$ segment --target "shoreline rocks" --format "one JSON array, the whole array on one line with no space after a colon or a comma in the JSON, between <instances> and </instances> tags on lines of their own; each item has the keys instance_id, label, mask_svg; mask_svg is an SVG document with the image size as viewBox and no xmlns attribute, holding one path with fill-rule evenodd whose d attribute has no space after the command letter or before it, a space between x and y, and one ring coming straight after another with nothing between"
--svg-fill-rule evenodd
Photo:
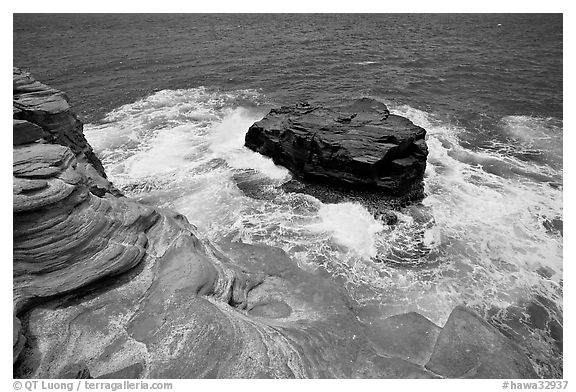
<instances>
[{"instance_id":1,"label":"shoreline rocks","mask_svg":"<svg viewBox=\"0 0 576 392\"><path fill-rule=\"evenodd\" d=\"M525 354L515 345L497 330L476 314L463 306L458 306L452 312L442 330L439 334L429 361L425 367L437 374L451 378L509 378L513 379L530 378L537 378L537 375Z\"/></svg>"},{"instance_id":2,"label":"shoreline rocks","mask_svg":"<svg viewBox=\"0 0 576 392\"><path fill-rule=\"evenodd\" d=\"M348 293L329 279L300 269L283 250L271 246L224 241L216 245L200 239L196 229L179 213L142 204L121 195L105 177L102 166L82 134L82 126L70 110L64 94L32 79L30 75L14 68L14 114L13 181L13 374L15 378L345 378L357 377L392 378L439 378L447 374L442 365L455 362L444 346L451 343L448 334L420 315L397 316L372 324L359 321ZM522 353L512 346L504 344L502 353L513 360L500 376L533 376ZM494 341L505 339L495 330L482 326L480 339L495 333ZM480 361L492 359L478 347ZM399 335L394 329L400 326L404 330ZM474 317L460 317L466 323ZM434 339L434 352L429 353Z\"/></svg>"},{"instance_id":3,"label":"shoreline rocks","mask_svg":"<svg viewBox=\"0 0 576 392\"><path fill-rule=\"evenodd\" d=\"M286 167L300 179L321 186L377 193L382 195L407 201L423 197L423 179L428 151L425 139L426 131L403 117L391 114L383 103L365 97L355 101L328 107L312 106L305 103L273 109L261 120L251 125L245 137L245 146L273 159L275 163Z\"/></svg>"},{"instance_id":4,"label":"shoreline rocks","mask_svg":"<svg viewBox=\"0 0 576 392\"><path fill-rule=\"evenodd\" d=\"M101 196L107 192L118 195L119 193L106 178L106 174L101 162L96 156L83 135L83 124L72 111L66 94L37 81L28 73L13 66L13 142L14 146L30 143L41 140L47 143L59 144L70 148L81 165L86 166L85 170L92 190Z\"/></svg>"}]
</instances>

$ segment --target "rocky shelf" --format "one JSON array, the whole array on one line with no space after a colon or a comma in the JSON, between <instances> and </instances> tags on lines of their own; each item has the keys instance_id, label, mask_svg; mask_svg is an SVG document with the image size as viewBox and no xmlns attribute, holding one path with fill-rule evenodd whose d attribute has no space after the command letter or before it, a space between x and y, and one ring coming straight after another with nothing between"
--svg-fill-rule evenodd
<instances>
[{"instance_id":1,"label":"rocky shelf","mask_svg":"<svg viewBox=\"0 0 576 392\"><path fill-rule=\"evenodd\" d=\"M264 245L229 242L214 244L199 240L195 227L176 212L144 205L121 195L107 179L101 163L82 134L82 124L75 116L63 93L34 80L28 73L14 68L13 153L13 370L15 378L369 378L435 378L450 377L511 378L537 377L524 352L467 307L456 307L442 328L417 313L409 313L359 322L346 291L330 280L302 270L280 249ZM407 144L399 143L389 159L392 165L414 166L416 178L423 172L425 149L422 130L396 118L414 131ZM389 180L401 185L411 182L402 176ZM368 158L358 161L359 168L376 162ZM413 152L410 159L399 157L405 149Z\"/></svg>"}]
</instances>

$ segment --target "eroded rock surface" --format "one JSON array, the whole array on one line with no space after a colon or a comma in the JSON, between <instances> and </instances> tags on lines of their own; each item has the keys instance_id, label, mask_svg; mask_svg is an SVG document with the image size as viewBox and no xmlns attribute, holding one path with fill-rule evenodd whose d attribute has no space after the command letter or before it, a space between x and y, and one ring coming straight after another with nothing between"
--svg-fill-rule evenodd
<instances>
[{"instance_id":1,"label":"eroded rock surface","mask_svg":"<svg viewBox=\"0 0 576 392\"><path fill-rule=\"evenodd\" d=\"M106 179L106 175L102 165L83 135L83 125L73 112L66 96L63 92L55 89L35 80L29 73L13 67L13 142L14 146L41 140L45 142L59 144L70 148L76 157L80 165L87 166L86 171L91 187L101 195L106 192L118 193Z\"/></svg>"},{"instance_id":2,"label":"eroded rock surface","mask_svg":"<svg viewBox=\"0 0 576 392\"><path fill-rule=\"evenodd\" d=\"M396 356L421 365L425 365L429 360L437 338L441 328L436 325L422 315L413 312L388 317L387 319L373 321L370 329L368 335L379 352L385 355Z\"/></svg>"},{"instance_id":3,"label":"eroded rock surface","mask_svg":"<svg viewBox=\"0 0 576 392\"><path fill-rule=\"evenodd\" d=\"M515 345L497 330L478 315L464 307L460 306L453 310L437 339L430 361L426 364L426 368L445 377L455 378L538 378L526 355Z\"/></svg>"},{"instance_id":4,"label":"eroded rock surface","mask_svg":"<svg viewBox=\"0 0 576 392\"><path fill-rule=\"evenodd\" d=\"M403 117L391 114L383 103L366 98L330 107L318 107L303 103L294 106L271 110L264 118L251 126L245 137L245 145L249 148L273 159L275 163L284 166L301 178L332 184L371 189L393 195L413 198L422 196L422 180L425 170L428 151L424 138L427 131Z\"/></svg>"}]
</instances>

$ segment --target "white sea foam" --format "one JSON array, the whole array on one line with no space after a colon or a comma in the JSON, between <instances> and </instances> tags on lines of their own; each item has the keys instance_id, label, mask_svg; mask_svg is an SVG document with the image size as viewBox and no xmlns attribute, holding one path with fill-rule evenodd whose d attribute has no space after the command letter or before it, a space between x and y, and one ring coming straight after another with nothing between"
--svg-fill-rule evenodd
<instances>
[{"instance_id":1,"label":"white sea foam","mask_svg":"<svg viewBox=\"0 0 576 392\"><path fill-rule=\"evenodd\" d=\"M189 175L215 158L223 158L231 167L255 169L275 179L283 179L288 175L288 171L275 165L268 159L243 147L245 133L250 125L262 117L243 108L230 109L226 105L232 105L235 99L253 95L248 89L235 93L226 93L210 92L203 88L187 90L163 90L137 102L120 107L107 115L103 124L86 126L85 134L106 165L108 173L118 186L127 186L131 183L170 177L179 180Z\"/></svg>"},{"instance_id":2,"label":"white sea foam","mask_svg":"<svg viewBox=\"0 0 576 392\"><path fill-rule=\"evenodd\" d=\"M422 203L433 219L434 235L424 232L423 240L426 245L440 244L433 256L442 261L442 273L437 276L435 292L440 291L449 303L465 300L472 303L495 303L511 305L530 292L545 292L548 297L557 297L562 273L562 238L549 232L543 223L547 219L562 216L562 190L544 181L536 181L529 175L543 169L540 165L501 154L495 151L469 151L459 143L459 129L433 120L429 114L409 107L400 107L393 112L410 118L428 131L427 142L430 150L425 178L427 196ZM418 231L422 232L422 225L415 225L411 219L401 219L395 236L401 238L400 244L416 246ZM555 271L550 280L543 279L536 273L541 266ZM561 179L562 172L549 167L547 174ZM388 241L382 248L394 247L394 241Z\"/></svg>"},{"instance_id":3,"label":"white sea foam","mask_svg":"<svg viewBox=\"0 0 576 392\"><path fill-rule=\"evenodd\" d=\"M152 202L173 208L184 214L208 236L226 235L231 228L238 227L238 220L250 221L254 208L252 201L239 190L233 178L236 170L251 169L272 181L280 182L289 177L289 171L273 164L271 160L244 147L244 135L249 127L263 115L246 108L234 106L237 100L259 101L258 93L247 90L225 93L209 91L203 88L186 90L164 90L131 104L120 107L108 114L102 124L86 124L85 135L103 161L110 179L121 189L133 197L143 197ZM252 234L248 232L245 239Z\"/></svg>"},{"instance_id":4,"label":"white sea foam","mask_svg":"<svg viewBox=\"0 0 576 392\"><path fill-rule=\"evenodd\" d=\"M231 167L238 169L255 169L269 177L274 179L281 180L289 176L289 171L283 167L275 165L271 159L251 151L244 147L244 143L246 132L251 125L261 118L241 108L226 112L227 113L221 122L214 126L211 131L210 142L210 150L219 157L224 158Z\"/></svg>"},{"instance_id":5,"label":"white sea foam","mask_svg":"<svg viewBox=\"0 0 576 392\"><path fill-rule=\"evenodd\" d=\"M562 121L554 118L545 118L530 116L515 115L502 118L502 129L513 140L507 145L527 154L541 155L543 162L550 165L555 168L561 168L563 160L562 152L563 138L563 132Z\"/></svg>"},{"instance_id":6,"label":"white sea foam","mask_svg":"<svg viewBox=\"0 0 576 392\"><path fill-rule=\"evenodd\" d=\"M375 235L383 230L383 225L379 222L359 203L348 203L330 204L323 204L318 213L321 222L310 224L309 229L313 232L325 232L330 234L335 242L340 245L355 252L364 259L369 259L376 256L377 252L375 241Z\"/></svg>"},{"instance_id":7,"label":"white sea foam","mask_svg":"<svg viewBox=\"0 0 576 392\"><path fill-rule=\"evenodd\" d=\"M542 147L542 142L545 142L553 140L556 142L562 142L562 130L560 127L560 121L553 118L544 118L532 116L513 115L503 117L502 122L508 126L507 129L511 135L528 143ZM558 145L553 146L558 148Z\"/></svg>"}]
</instances>

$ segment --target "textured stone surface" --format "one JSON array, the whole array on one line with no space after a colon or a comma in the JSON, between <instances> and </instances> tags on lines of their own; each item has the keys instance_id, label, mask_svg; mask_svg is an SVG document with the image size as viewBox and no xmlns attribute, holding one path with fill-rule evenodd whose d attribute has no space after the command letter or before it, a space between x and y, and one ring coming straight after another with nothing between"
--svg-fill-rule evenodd
<instances>
[{"instance_id":1,"label":"textured stone surface","mask_svg":"<svg viewBox=\"0 0 576 392\"><path fill-rule=\"evenodd\" d=\"M88 166L85 170L90 187L101 194L108 192L119 195L118 191L108 182L102 164L95 154L83 135L83 125L72 111L65 93L36 81L29 73L13 67L13 98L14 144L18 145L38 140L40 136L45 142L59 144L70 148L76 157L80 165Z\"/></svg>"},{"instance_id":2,"label":"textured stone surface","mask_svg":"<svg viewBox=\"0 0 576 392\"><path fill-rule=\"evenodd\" d=\"M377 350L380 354L395 356L420 365L426 364L429 360L437 338L441 328L436 325L422 315L413 312L387 317L389 318L373 321L369 333L370 340L374 343Z\"/></svg>"},{"instance_id":3,"label":"textured stone surface","mask_svg":"<svg viewBox=\"0 0 576 392\"><path fill-rule=\"evenodd\" d=\"M73 364L66 366L58 376L57 378L64 379L90 379L92 378L89 371L88 367L84 364Z\"/></svg>"},{"instance_id":4,"label":"textured stone surface","mask_svg":"<svg viewBox=\"0 0 576 392\"><path fill-rule=\"evenodd\" d=\"M515 345L497 330L475 313L464 307L460 306L453 310L437 339L430 361L426 364L426 368L445 377L456 378L538 378L526 355Z\"/></svg>"},{"instance_id":5,"label":"textured stone surface","mask_svg":"<svg viewBox=\"0 0 576 392\"><path fill-rule=\"evenodd\" d=\"M132 379L139 378L144 368L144 366L140 363L136 363L131 365L130 365L123 369L121 369L115 372L106 374L99 377L99 379Z\"/></svg>"},{"instance_id":6,"label":"textured stone surface","mask_svg":"<svg viewBox=\"0 0 576 392\"><path fill-rule=\"evenodd\" d=\"M126 199L113 197L99 198L89 191L86 177L77 166L76 158L69 148L54 144L30 144L14 148L13 173L13 207L14 215L13 274L15 311L20 311L38 299L49 297L77 289L100 279L126 271L139 263L144 255L147 239L144 232L158 217L153 210Z\"/></svg>"},{"instance_id":7,"label":"textured stone surface","mask_svg":"<svg viewBox=\"0 0 576 392\"><path fill-rule=\"evenodd\" d=\"M44 131L47 142L60 144L69 147L76 155L80 155L93 165L101 176L105 177L104 170L100 161L94 154L92 149L85 139L82 131L83 125L72 111L65 94L41 83L32 78L29 73L14 67L13 72L13 117L17 120L24 120L40 126Z\"/></svg>"},{"instance_id":8,"label":"textured stone surface","mask_svg":"<svg viewBox=\"0 0 576 392\"><path fill-rule=\"evenodd\" d=\"M48 133L44 131L41 127L33 123L23 120L13 119L13 145L17 145L31 143L38 140L48 136Z\"/></svg>"},{"instance_id":9,"label":"textured stone surface","mask_svg":"<svg viewBox=\"0 0 576 392\"><path fill-rule=\"evenodd\" d=\"M426 131L406 118L390 114L387 108L383 103L366 98L331 107L316 107L305 103L294 106L271 110L264 118L251 126L246 135L245 145L249 148L273 159L275 163L286 167L298 176L309 179L355 187L366 187L395 195L420 194L421 183L425 169L428 150L424 139Z\"/></svg>"},{"instance_id":10,"label":"textured stone surface","mask_svg":"<svg viewBox=\"0 0 576 392\"><path fill-rule=\"evenodd\" d=\"M123 283L100 289L80 299L75 296L53 301L31 311L27 319L31 334L37 343L36 348L25 351L23 361L33 371L25 376L38 377L55 377L68 363L86 363L92 376L97 378L126 369L132 364L141 363L121 373L127 375L138 369L140 377L162 378L311 377L435 377L422 367L398 358L383 358L374 351L365 336L363 327L355 318L345 293L330 282L300 270L280 248L236 243L221 244L221 251L198 241L189 226L174 217L163 215L153 230L179 234L168 243L161 236L150 239L150 252L143 262L142 270L130 272ZM272 302L285 304L291 312L250 314L254 308L268 306Z\"/></svg>"},{"instance_id":11,"label":"textured stone surface","mask_svg":"<svg viewBox=\"0 0 576 392\"><path fill-rule=\"evenodd\" d=\"M20 320L15 316L13 316L13 362L15 362L19 356L26 342L26 338L24 336L22 332L22 326Z\"/></svg>"}]
</instances>

